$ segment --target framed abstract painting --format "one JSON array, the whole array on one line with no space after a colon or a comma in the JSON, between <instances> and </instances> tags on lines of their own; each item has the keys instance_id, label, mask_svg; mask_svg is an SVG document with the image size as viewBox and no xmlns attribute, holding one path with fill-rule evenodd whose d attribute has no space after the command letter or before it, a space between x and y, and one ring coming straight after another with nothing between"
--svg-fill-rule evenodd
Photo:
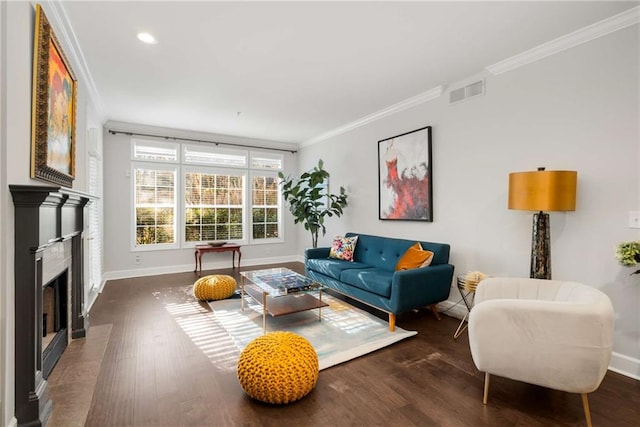
<instances>
[{"instance_id":1,"label":"framed abstract painting","mask_svg":"<svg viewBox=\"0 0 640 427\"><path fill-rule=\"evenodd\" d=\"M427 126L413 131L378 141L379 201L379 219L386 220L433 221L432 170L432 144L431 127Z\"/></svg>"},{"instance_id":2,"label":"framed abstract painting","mask_svg":"<svg viewBox=\"0 0 640 427\"><path fill-rule=\"evenodd\" d=\"M76 126L77 81L51 26L39 4L36 9L34 45L33 78L31 167L31 177L68 187L71 187L75 176Z\"/></svg>"}]
</instances>

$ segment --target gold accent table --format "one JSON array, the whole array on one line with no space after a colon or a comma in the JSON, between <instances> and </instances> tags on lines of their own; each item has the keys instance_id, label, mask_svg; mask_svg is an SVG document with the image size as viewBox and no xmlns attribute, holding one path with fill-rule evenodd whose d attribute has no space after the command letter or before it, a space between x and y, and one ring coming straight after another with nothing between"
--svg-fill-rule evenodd
<instances>
[{"instance_id":1,"label":"gold accent table","mask_svg":"<svg viewBox=\"0 0 640 427\"><path fill-rule=\"evenodd\" d=\"M461 321L453 336L456 340L466 329L468 325L467 321L470 312L473 306L475 295L475 290L477 286L477 280L473 283L466 280L466 275L458 275L457 278L457 287L465 304L467 308L467 312Z\"/></svg>"}]
</instances>

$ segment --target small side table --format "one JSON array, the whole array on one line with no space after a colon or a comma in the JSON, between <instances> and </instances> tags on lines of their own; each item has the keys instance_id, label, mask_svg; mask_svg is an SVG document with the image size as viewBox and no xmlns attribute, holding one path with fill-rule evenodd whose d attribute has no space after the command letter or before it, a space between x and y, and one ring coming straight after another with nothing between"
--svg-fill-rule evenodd
<instances>
[{"instance_id":1,"label":"small side table","mask_svg":"<svg viewBox=\"0 0 640 427\"><path fill-rule=\"evenodd\" d=\"M461 321L453 336L456 340L462 333L467 328L468 324L467 320L470 312L473 306L475 295L475 289L477 284L471 286L467 286L465 277L465 275L457 276L457 286L463 300L467 308L467 312L464 317Z\"/></svg>"},{"instance_id":2,"label":"small side table","mask_svg":"<svg viewBox=\"0 0 640 427\"><path fill-rule=\"evenodd\" d=\"M238 269L240 269L241 256L240 245L228 243L221 246L201 245L197 245L195 248L195 261L196 265L194 271L194 272L198 272L200 276L202 269L201 262L202 254L209 252L225 252L232 251L232 268L235 268L235 253L238 252Z\"/></svg>"}]
</instances>

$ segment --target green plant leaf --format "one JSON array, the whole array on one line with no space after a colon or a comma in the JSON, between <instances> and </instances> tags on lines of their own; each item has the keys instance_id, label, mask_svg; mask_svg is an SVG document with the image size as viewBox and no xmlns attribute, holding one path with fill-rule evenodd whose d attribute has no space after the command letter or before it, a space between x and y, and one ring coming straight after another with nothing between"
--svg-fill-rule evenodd
<instances>
[{"instance_id":1,"label":"green plant leaf","mask_svg":"<svg viewBox=\"0 0 640 427\"><path fill-rule=\"evenodd\" d=\"M343 208L347 206L347 196L345 188L340 186L339 195L329 194L327 188L328 179L330 175L324 168L324 162L320 158L318 164L311 171L305 172L297 179L285 175L281 172L277 173L282 187L282 195L289 208L289 210L294 217L294 224L302 223L307 231L311 233L312 243L316 248L319 230L325 235L326 231L323 218L335 216L340 217L343 213ZM325 196L328 200L328 204L325 208Z\"/></svg>"}]
</instances>

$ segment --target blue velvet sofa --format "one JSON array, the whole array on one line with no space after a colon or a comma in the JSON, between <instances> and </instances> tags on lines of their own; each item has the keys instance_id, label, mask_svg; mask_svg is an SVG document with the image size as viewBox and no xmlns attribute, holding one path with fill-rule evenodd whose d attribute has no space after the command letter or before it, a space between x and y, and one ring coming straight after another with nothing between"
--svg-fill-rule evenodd
<instances>
[{"instance_id":1,"label":"blue velvet sofa","mask_svg":"<svg viewBox=\"0 0 640 427\"><path fill-rule=\"evenodd\" d=\"M409 247L417 241L353 233L347 233L345 237L359 236L352 261L346 261L329 258L330 247L307 249L305 253L305 267L306 275L329 288L385 312L389 314L389 327L392 332L395 328L396 315L414 309L430 306L435 315L439 318L435 304L448 299L454 272L454 266L448 263L450 248L448 244L425 242L420 241L422 248L434 252L433 260L429 266L408 270L394 271L398 261Z\"/></svg>"}]
</instances>

